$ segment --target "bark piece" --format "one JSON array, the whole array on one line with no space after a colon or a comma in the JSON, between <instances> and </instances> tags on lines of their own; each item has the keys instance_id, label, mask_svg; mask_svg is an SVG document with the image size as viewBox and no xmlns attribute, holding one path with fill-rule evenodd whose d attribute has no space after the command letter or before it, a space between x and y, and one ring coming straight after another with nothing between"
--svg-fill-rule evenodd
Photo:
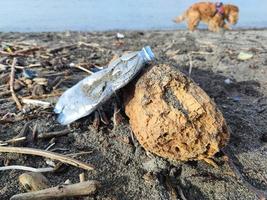
<instances>
[{"instance_id":1,"label":"bark piece","mask_svg":"<svg viewBox=\"0 0 267 200\"><path fill-rule=\"evenodd\" d=\"M125 89L125 111L130 120L130 124L135 135L139 142L145 149L162 157L172 160L200 160L213 157L220 149L227 144L230 135L225 121L222 114L208 95L195 83L189 78L172 66L164 65L160 65L151 67L139 78L135 84Z\"/></svg>"}]
</instances>

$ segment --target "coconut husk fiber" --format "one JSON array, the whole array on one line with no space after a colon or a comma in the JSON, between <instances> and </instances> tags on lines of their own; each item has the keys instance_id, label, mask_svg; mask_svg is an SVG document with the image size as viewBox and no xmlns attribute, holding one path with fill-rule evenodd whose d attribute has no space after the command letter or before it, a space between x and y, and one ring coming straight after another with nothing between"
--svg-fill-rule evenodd
<instances>
[{"instance_id":1,"label":"coconut husk fiber","mask_svg":"<svg viewBox=\"0 0 267 200\"><path fill-rule=\"evenodd\" d=\"M194 82L174 67L163 64L151 66L138 79L127 88L127 92L124 96L125 104L125 112L128 117L132 129L138 141L146 150L164 158L171 160L180 160L184 161L191 160L199 160L207 158L211 158L223 147L227 144L230 136L224 117L212 99Z\"/></svg>"}]
</instances>

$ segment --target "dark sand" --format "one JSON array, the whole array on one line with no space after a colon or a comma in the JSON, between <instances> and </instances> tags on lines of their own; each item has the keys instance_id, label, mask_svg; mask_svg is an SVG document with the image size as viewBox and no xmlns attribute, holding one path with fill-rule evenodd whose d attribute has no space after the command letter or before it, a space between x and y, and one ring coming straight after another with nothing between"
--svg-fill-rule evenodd
<instances>
[{"instance_id":1,"label":"dark sand","mask_svg":"<svg viewBox=\"0 0 267 200\"><path fill-rule=\"evenodd\" d=\"M14 45L27 47L37 45L46 48L19 59L18 65L27 67L29 64L40 63L41 65L32 69L39 72L40 76L48 78L48 86L41 87L33 85L34 89L25 86L16 92L20 97L32 95L48 94L63 91L87 75L84 71L69 67L69 63L83 63L86 68L95 65L102 66L107 64L115 55L121 55L124 51L139 50L145 45L151 45L159 62L174 65L178 69L188 74L191 54L193 68L191 77L197 83L212 97L222 111L231 130L231 136L230 143L226 148L245 180L260 190L267 190L267 77L267 30L241 30L217 34L204 31L193 32L181 31L124 32L125 38L119 41L115 38L116 32L81 33L77 32L51 33L4 33L0 34L2 44L7 43ZM130 128L126 119L121 126L114 128L111 119L109 125L102 124L97 132L92 128L92 116L77 121L70 126L71 132L68 136L57 138L56 143L51 149L61 148L68 149L58 153L71 153L83 151L92 151L91 154L79 156L76 158L95 165L95 171L85 172L87 179L100 181L103 187L93 196L84 199L126 200L176 199L173 193L177 193L177 199L182 199L179 187L187 199L257 199L254 193L239 179L233 176L233 172L220 152L215 159L219 167L217 169L201 161L192 161L185 163L176 163L167 161L144 151L137 142L132 142ZM29 122L30 129L27 133L31 134L33 126L38 123L38 133L61 130L66 128L56 122L52 109L26 108L24 112L18 112L9 94L0 96L0 141L11 139L19 133L25 124ZM18 176L23 172L16 170L10 171L0 171L0 199L8 199L13 195L24 191L18 184ZM43 167L47 166L43 158L38 157L13 154L0 154L0 161L1 166L8 160L10 165L22 165L36 167ZM70 166L60 172L54 173L45 173L53 185L62 184L68 179L74 183L79 181L79 173L84 171ZM0 93L8 91L8 76L10 72L9 66L6 70L0 72ZM42 149L46 148L49 141L39 140L34 143L30 141L20 145ZM252 53L254 57L245 61L238 60L237 56L242 51ZM76 45L57 51L53 51L48 54L47 49L67 44ZM52 83L56 77L61 77L63 81L54 92ZM111 102L107 102L104 109L110 119L112 116ZM42 98L42 100L55 103L58 97ZM15 113L15 117L10 114L7 121L2 119L7 112ZM10 57L2 60L5 56L1 56L1 64L5 64ZM77 47L78 42L84 42L88 44ZM20 76L22 70L17 70L15 75ZM230 84L225 83L225 79L230 79ZM66 73L59 75L54 75L62 72ZM172 192L172 187L177 192Z\"/></svg>"}]
</instances>

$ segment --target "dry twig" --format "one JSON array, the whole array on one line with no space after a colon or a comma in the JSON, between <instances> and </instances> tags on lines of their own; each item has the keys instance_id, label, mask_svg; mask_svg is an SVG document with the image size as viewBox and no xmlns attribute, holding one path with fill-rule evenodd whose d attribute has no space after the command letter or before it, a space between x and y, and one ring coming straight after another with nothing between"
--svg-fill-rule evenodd
<instances>
[{"instance_id":1,"label":"dry twig","mask_svg":"<svg viewBox=\"0 0 267 200\"><path fill-rule=\"evenodd\" d=\"M15 71L15 67L17 60L18 59L14 58L13 61L11 68L10 79L10 91L12 95L12 97L16 104L19 110L22 110L22 106L20 102L15 93L14 88L14 81Z\"/></svg>"},{"instance_id":2,"label":"dry twig","mask_svg":"<svg viewBox=\"0 0 267 200\"><path fill-rule=\"evenodd\" d=\"M26 136L21 136L23 137L15 137L9 140L5 141L3 142L9 144L11 143L14 143L24 141L26 140Z\"/></svg>"},{"instance_id":3,"label":"dry twig","mask_svg":"<svg viewBox=\"0 0 267 200\"><path fill-rule=\"evenodd\" d=\"M85 155L93 153L93 151L89 151L85 152L80 152L76 153L66 154L66 156L75 157L82 155Z\"/></svg>"},{"instance_id":4,"label":"dry twig","mask_svg":"<svg viewBox=\"0 0 267 200\"><path fill-rule=\"evenodd\" d=\"M7 144L12 144L14 145L24 141L27 140L27 135L29 128L30 123L28 123L30 122L26 123L22 129L19 134L11 139L5 141L1 143L0 141L0 146L9 145Z\"/></svg>"},{"instance_id":5,"label":"dry twig","mask_svg":"<svg viewBox=\"0 0 267 200\"><path fill-rule=\"evenodd\" d=\"M36 106L40 106L44 108L48 108L52 105L48 102L43 101L32 99L30 99L22 98L22 102L25 104Z\"/></svg>"},{"instance_id":6,"label":"dry twig","mask_svg":"<svg viewBox=\"0 0 267 200\"><path fill-rule=\"evenodd\" d=\"M73 63L71 63L70 67L74 67L83 71L87 72L89 74L93 74L93 72L79 65L77 65Z\"/></svg>"},{"instance_id":7,"label":"dry twig","mask_svg":"<svg viewBox=\"0 0 267 200\"><path fill-rule=\"evenodd\" d=\"M23 98L24 100L27 99L32 99L30 100L38 99L42 99L50 97L54 97L62 95L62 92L58 92L56 93L46 94L38 96L28 96Z\"/></svg>"},{"instance_id":8,"label":"dry twig","mask_svg":"<svg viewBox=\"0 0 267 200\"><path fill-rule=\"evenodd\" d=\"M60 161L60 162L65 163L87 170L94 170L94 167L91 165L81 161L62 155L52 152L50 152L42 150L30 148L20 147L4 147L0 146L0 152L7 153L16 153L32 155L40 156Z\"/></svg>"},{"instance_id":9,"label":"dry twig","mask_svg":"<svg viewBox=\"0 0 267 200\"><path fill-rule=\"evenodd\" d=\"M24 193L15 195L11 197L11 200L38 200L53 199L67 197L71 197L87 195L93 194L100 186L100 183L97 181L87 181L79 183L67 185L61 185L54 187L41 190L34 192Z\"/></svg>"},{"instance_id":10,"label":"dry twig","mask_svg":"<svg viewBox=\"0 0 267 200\"><path fill-rule=\"evenodd\" d=\"M83 173L79 174L80 183L81 182L85 182L85 175L86 174Z\"/></svg>"},{"instance_id":11,"label":"dry twig","mask_svg":"<svg viewBox=\"0 0 267 200\"><path fill-rule=\"evenodd\" d=\"M47 139L57 137L64 136L70 133L71 132L67 129L64 130L52 132L42 133L38 135L38 139Z\"/></svg>"},{"instance_id":12,"label":"dry twig","mask_svg":"<svg viewBox=\"0 0 267 200\"><path fill-rule=\"evenodd\" d=\"M9 56L26 56L28 54L38 50L43 49L40 47L34 47L32 48L20 50L13 52L0 51L0 55Z\"/></svg>"},{"instance_id":13,"label":"dry twig","mask_svg":"<svg viewBox=\"0 0 267 200\"><path fill-rule=\"evenodd\" d=\"M9 170L20 170L34 172L41 172L39 173L47 172L51 172L55 170L55 169L51 167L43 168L36 168L24 166L16 165L12 165L10 166L6 166L0 167L0 171Z\"/></svg>"},{"instance_id":14,"label":"dry twig","mask_svg":"<svg viewBox=\"0 0 267 200\"><path fill-rule=\"evenodd\" d=\"M38 139L48 139L58 137L64 136L70 133L71 132L67 129L64 129L66 130L52 132L42 133L37 136ZM15 137L11 139L4 141L0 142L0 146L2 146L7 145L12 143L21 142L27 140L27 136L26 138L25 134L20 134ZM36 129L34 132L33 139L36 138ZM53 143L53 145L48 148L50 148L54 145Z\"/></svg>"},{"instance_id":15,"label":"dry twig","mask_svg":"<svg viewBox=\"0 0 267 200\"><path fill-rule=\"evenodd\" d=\"M71 48L75 48L78 46L75 44L66 44L68 45L60 46L53 48L47 49L47 52L50 53L55 53L59 51L63 51L61 50Z\"/></svg>"}]
</instances>

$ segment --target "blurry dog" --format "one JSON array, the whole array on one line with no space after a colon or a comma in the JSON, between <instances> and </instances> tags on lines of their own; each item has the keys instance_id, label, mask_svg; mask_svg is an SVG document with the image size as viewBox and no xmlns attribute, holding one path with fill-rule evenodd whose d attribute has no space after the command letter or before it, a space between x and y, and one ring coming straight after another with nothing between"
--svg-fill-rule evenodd
<instances>
[{"instance_id":1,"label":"blurry dog","mask_svg":"<svg viewBox=\"0 0 267 200\"><path fill-rule=\"evenodd\" d=\"M208 29L211 31L218 32L222 28L228 30L230 29L230 27L225 21L225 20L229 22L229 23L233 25L237 23L239 16L239 9L237 6L229 4L218 3L206 2L201 2L193 4L189 9L188 9L180 16L174 19L174 22L179 23L185 20L187 20L188 29L193 32L197 27L200 21L204 22L204 23L208 24Z\"/></svg>"}]
</instances>

